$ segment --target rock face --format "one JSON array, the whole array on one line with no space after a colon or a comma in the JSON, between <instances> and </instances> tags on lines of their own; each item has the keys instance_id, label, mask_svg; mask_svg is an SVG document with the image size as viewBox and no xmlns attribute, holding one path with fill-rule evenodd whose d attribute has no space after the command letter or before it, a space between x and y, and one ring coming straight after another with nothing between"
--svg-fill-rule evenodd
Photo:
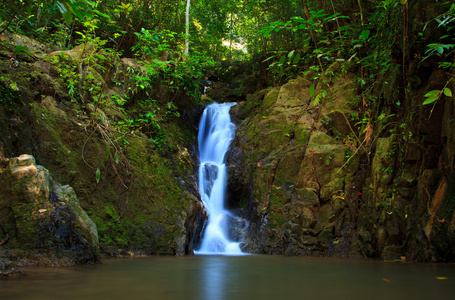
<instances>
[{"instance_id":1,"label":"rock face","mask_svg":"<svg viewBox=\"0 0 455 300\"><path fill-rule=\"evenodd\" d=\"M3 243L2 248L28 250L29 252L23 259L31 259L47 265L62 265L66 266L97 263L100 259L100 251L97 228L95 224L81 207L73 188L68 185L61 186L52 179L47 169L42 166L36 164L34 156L29 155L23 155L10 159L7 166L0 171L0 211L1 237L8 236L8 240Z\"/></svg>"},{"instance_id":2,"label":"rock face","mask_svg":"<svg viewBox=\"0 0 455 300\"><path fill-rule=\"evenodd\" d=\"M359 113L351 104L356 97L356 84L349 80L332 80L326 97L318 103L314 102L314 96L326 85L314 87L315 93L310 98L310 82L302 78L298 78L278 88L268 89L249 96L246 101L232 108L233 119L238 125L236 136L228 156L229 174L230 206L248 211L250 223L243 248L247 252L271 254L359 257L377 257L387 259L399 259L404 256L411 260L455 260L454 244L455 240L454 228L453 182L444 173L453 174L453 141L452 129L446 128L448 138L441 164L450 165L443 173L433 162L435 154L425 156L420 145L407 141L403 134L382 134L373 140L371 124L364 124L362 129L354 124L362 124ZM355 138L360 139L356 147ZM448 111L453 114L453 106Z\"/></svg>"}]
</instances>

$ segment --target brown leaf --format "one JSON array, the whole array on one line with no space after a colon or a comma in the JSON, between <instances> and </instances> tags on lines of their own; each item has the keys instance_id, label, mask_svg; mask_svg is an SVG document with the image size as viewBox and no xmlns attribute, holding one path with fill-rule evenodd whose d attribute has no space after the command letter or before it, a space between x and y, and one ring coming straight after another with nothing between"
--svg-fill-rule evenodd
<instances>
[{"instance_id":1,"label":"brown leaf","mask_svg":"<svg viewBox=\"0 0 455 300\"><path fill-rule=\"evenodd\" d=\"M371 123L368 123L366 128L365 131L365 137L364 142L366 146L369 146L371 143L373 139L373 131L374 133L373 127Z\"/></svg>"}]
</instances>

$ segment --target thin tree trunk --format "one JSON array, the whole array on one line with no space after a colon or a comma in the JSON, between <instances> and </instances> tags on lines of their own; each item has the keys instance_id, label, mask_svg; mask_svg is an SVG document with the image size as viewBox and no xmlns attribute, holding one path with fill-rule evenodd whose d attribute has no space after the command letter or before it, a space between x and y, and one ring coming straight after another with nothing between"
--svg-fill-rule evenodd
<instances>
[{"instance_id":1,"label":"thin tree trunk","mask_svg":"<svg viewBox=\"0 0 455 300\"><path fill-rule=\"evenodd\" d=\"M363 11L360 0L358 0L359 10L360 10L361 22L363 28L364 26L364 22Z\"/></svg>"},{"instance_id":2,"label":"thin tree trunk","mask_svg":"<svg viewBox=\"0 0 455 300\"><path fill-rule=\"evenodd\" d=\"M187 56L189 51L189 22L190 4L190 0L187 0L186 13L186 28L185 35L186 33L185 42L185 47L184 56Z\"/></svg>"}]
</instances>

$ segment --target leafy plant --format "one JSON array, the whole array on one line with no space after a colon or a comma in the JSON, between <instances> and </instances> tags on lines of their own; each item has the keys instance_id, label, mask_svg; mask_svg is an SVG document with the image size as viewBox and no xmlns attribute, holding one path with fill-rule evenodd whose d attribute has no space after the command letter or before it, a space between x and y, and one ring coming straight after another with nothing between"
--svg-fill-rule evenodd
<instances>
[{"instance_id":1,"label":"leafy plant","mask_svg":"<svg viewBox=\"0 0 455 300\"><path fill-rule=\"evenodd\" d=\"M455 51L455 39L453 35L453 32L455 28L455 4L452 4L447 12L433 19L438 23L438 27L443 27L447 33L439 37L440 43L431 43L426 46L425 57L421 60L423 61L433 56L437 56L445 59L438 63L441 68L449 69L453 69L455 65L452 58ZM438 100L443 95L452 98L452 91L447 87L449 83L448 81L441 90L433 90L425 94L426 99L421 105L426 105L431 104ZM424 32L428 24L427 22L423 29ZM419 36L423 36L422 32Z\"/></svg>"},{"instance_id":2,"label":"leafy plant","mask_svg":"<svg viewBox=\"0 0 455 300\"><path fill-rule=\"evenodd\" d=\"M302 45L300 49L280 50L269 52L270 56L262 62L272 61L269 66L270 69L277 79L277 83L281 82L284 74L292 74L300 68L301 64L316 61L319 66L311 68L319 75L323 74L327 64L337 60L335 50L332 46L338 42L337 40L341 34L341 29L329 31L323 29L329 23L339 21L337 19L348 18L337 13L330 15L324 12L324 10L310 11L306 19L296 16L285 22L281 21L272 22L269 26L265 26L257 32L261 34L266 38L281 31L288 31L299 39Z\"/></svg>"},{"instance_id":3,"label":"leafy plant","mask_svg":"<svg viewBox=\"0 0 455 300\"><path fill-rule=\"evenodd\" d=\"M443 94L448 97L452 97L452 92L449 88L445 87L443 89L439 90L433 90L425 94L426 99L427 98L422 104L423 105L427 105L433 103L440 98Z\"/></svg>"}]
</instances>

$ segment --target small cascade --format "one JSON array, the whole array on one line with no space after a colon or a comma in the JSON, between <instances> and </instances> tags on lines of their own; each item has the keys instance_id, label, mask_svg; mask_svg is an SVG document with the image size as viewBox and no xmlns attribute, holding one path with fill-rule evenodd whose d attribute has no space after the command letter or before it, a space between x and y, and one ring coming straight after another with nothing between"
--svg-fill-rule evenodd
<instances>
[{"instance_id":1,"label":"small cascade","mask_svg":"<svg viewBox=\"0 0 455 300\"><path fill-rule=\"evenodd\" d=\"M199 189L204 206L208 214L208 220L202 240L200 248L194 253L204 254L243 255L239 246L240 242L232 241L229 237L229 225L237 218L224 209L224 204L226 195L227 175L225 157L235 133L235 126L230 120L229 109L237 103L224 103L222 104L214 103L207 106L202 115L199 126L199 132L198 136L200 165L199 170Z\"/></svg>"}]
</instances>

